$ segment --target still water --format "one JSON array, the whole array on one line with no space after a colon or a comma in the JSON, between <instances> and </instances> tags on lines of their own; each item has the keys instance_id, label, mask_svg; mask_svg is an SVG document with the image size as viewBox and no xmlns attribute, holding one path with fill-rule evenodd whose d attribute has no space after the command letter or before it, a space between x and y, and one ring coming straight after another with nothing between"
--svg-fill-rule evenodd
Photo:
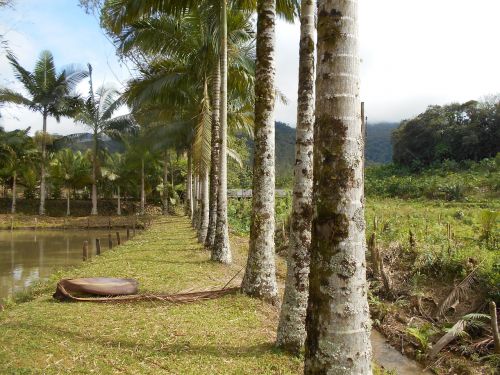
<instances>
[{"instance_id":1,"label":"still water","mask_svg":"<svg viewBox=\"0 0 500 375\"><path fill-rule=\"evenodd\" d=\"M89 241L89 254L95 257L95 238L101 238L101 252L108 250L108 230L42 230L15 230L11 231L0 231L0 300L16 292L21 291L36 281L46 279L53 271L64 267L77 265L82 262L82 247L85 240ZM120 235L123 243L127 235L124 230ZM116 246L116 231L113 231L113 245Z\"/></svg>"}]
</instances>

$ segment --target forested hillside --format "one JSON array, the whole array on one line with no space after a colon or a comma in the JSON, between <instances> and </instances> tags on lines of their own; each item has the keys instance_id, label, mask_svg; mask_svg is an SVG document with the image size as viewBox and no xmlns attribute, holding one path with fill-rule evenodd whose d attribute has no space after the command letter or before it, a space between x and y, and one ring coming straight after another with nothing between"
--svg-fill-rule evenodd
<instances>
[{"instance_id":1,"label":"forested hillside","mask_svg":"<svg viewBox=\"0 0 500 375\"><path fill-rule=\"evenodd\" d=\"M293 167L295 158L294 154L295 150L295 128L291 127L284 123L277 121L275 130L276 146L276 180L279 187L290 185L293 174ZM366 157L369 164L379 163L383 164L391 162L392 158L391 133L400 124L396 123L377 123L375 124L369 124L367 128L367 134ZM251 151L253 148L253 141L248 135L239 135L246 140L249 157L248 162L251 166L253 155Z\"/></svg>"},{"instance_id":2,"label":"forested hillside","mask_svg":"<svg viewBox=\"0 0 500 375\"><path fill-rule=\"evenodd\" d=\"M478 161L487 158L493 158L500 150L500 102L493 98L482 102L472 100L462 104L454 103L443 106L429 106L427 110L414 118L403 122L394 133L393 142L395 163L409 167L413 170L418 170L426 166L448 160L452 160L458 162L468 160Z\"/></svg>"},{"instance_id":3,"label":"forested hillside","mask_svg":"<svg viewBox=\"0 0 500 375\"><path fill-rule=\"evenodd\" d=\"M366 155L368 165L369 164L377 163L384 164L392 162L392 148L391 139L393 130L399 126L399 123L387 122L382 123L368 124L366 130L367 134Z\"/></svg>"}]
</instances>

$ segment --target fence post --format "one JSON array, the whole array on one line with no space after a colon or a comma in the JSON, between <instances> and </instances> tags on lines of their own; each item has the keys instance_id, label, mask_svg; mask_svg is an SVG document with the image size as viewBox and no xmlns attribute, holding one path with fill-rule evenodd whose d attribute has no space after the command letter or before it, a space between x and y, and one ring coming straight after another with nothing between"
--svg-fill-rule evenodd
<instances>
[{"instance_id":1,"label":"fence post","mask_svg":"<svg viewBox=\"0 0 500 375\"><path fill-rule=\"evenodd\" d=\"M117 245L121 245L120 234L119 232L116 232L117 244Z\"/></svg>"},{"instance_id":2,"label":"fence post","mask_svg":"<svg viewBox=\"0 0 500 375\"><path fill-rule=\"evenodd\" d=\"M130 229L128 225L126 228L126 239L129 240L130 236Z\"/></svg>"},{"instance_id":3,"label":"fence post","mask_svg":"<svg viewBox=\"0 0 500 375\"><path fill-rule=\"evenodd\" d=\"M109 249L112 249L113 245L112 240L111 233L108 233L108 245Z\"/></svg>"},{"instance_id":4,"label":"fence post","mask_svg":"<svg viewBox=\"0 0 500 375\"><path fill-rule=\"evenodd\" d=\"M83 244L83 261L86 261L88 258L88 241L84 241Z\"/></svg>"},{"instance_id":5,"label":"fence post","mask_svg":"<svg viewBox=\"0 0 500 375\"><path fill-rule=\"evenodd\" d=\"M100 255L101 253L101 248L100 239L98 238L96 238L96 255Z\"/></svg>"}]
</instances>

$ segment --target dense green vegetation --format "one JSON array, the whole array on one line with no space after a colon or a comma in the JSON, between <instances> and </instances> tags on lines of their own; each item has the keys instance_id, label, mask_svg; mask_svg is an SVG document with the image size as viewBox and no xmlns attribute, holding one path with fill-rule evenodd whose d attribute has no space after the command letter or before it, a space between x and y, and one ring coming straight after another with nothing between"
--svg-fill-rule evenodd
<instances>
[{"instance_id":1,"label":"dense green vegetation","mask_svg":"<svg viewBox=\"0 0 500 375\"><path fill-rule=\"evenodd\" d=\"M391 164L380 166L374 166L366 168L366 180L365 191L368 197L394 197L406 199L412 199L421 198L450 201L486 201L500 198L500 154L495 158L484 159L478 162L470 161L457 162L449 160L417 172L412 172L411 169Z\"/></svg>"},{"instance_id":2,"label":"dense green vegetation","mask_svg":"<svg viewBox=\"0 0 500 375\"><path fill-rule=\"evenodd\" d=\"M423 113L410 120L404 121L394 133L393 137L394 155L394 162L409 167L413 170L418 170L433 163L439 163L445 160L452 160L456 161L471 160L478 161L484 158L494 157L500 150L500 102L497 98L493 97L483 102L471 101L461 104L456 103L443 106L431 106Z\"/></svg>"}]
</instances>

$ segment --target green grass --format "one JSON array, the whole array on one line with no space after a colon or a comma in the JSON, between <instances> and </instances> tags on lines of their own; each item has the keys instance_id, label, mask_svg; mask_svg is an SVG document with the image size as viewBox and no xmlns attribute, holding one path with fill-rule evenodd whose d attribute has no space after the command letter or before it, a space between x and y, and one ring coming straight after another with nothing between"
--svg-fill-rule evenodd
<instances>
[{"instance_id":1,"label":"green grass","mask_svg":"<svg viewBox=\"0 0 500 375\"><path fill-rule=\"evenodd\" d=\"M459 163L452 161L446 161L417 172L412 172L406 168L391 164L385 165L371 166L366 169L366 176L365 193L369 197L415 199L420 198L449 201L478 201L487 202L491 199L500 199L500 155L496 158L484 159L479 162L465 161Z\"/></svg>"},{"instance_id":2,"label":"green grass","mask_svg":"<svg viewBox=\"0 0 500 375\"><path fill-rule=\"evenodd\" d=\"M64 277L106 276L115 277L133 277L139 281L141 292L173 292L204 289L223 285L240 269L245 257L245 241L233 242L236 263L230 267L210 262L207 252L200 247L187 219L180 216L157 220L149 230L126 243L79 267L57 273L47 282L36 287L24 298L28 303L10 303L0 315L0 374L59 373L95 373L102 374L125 373L155 374L159 373L194 374L294 374L301 372L302 360L288 356L275 350L273 346L278 310L257 300L238 295L234 295L215 300L183 305L174 305L156 302L132 304L59 303L50 298L57 280Z\"/></svg>"}]
</instances>

